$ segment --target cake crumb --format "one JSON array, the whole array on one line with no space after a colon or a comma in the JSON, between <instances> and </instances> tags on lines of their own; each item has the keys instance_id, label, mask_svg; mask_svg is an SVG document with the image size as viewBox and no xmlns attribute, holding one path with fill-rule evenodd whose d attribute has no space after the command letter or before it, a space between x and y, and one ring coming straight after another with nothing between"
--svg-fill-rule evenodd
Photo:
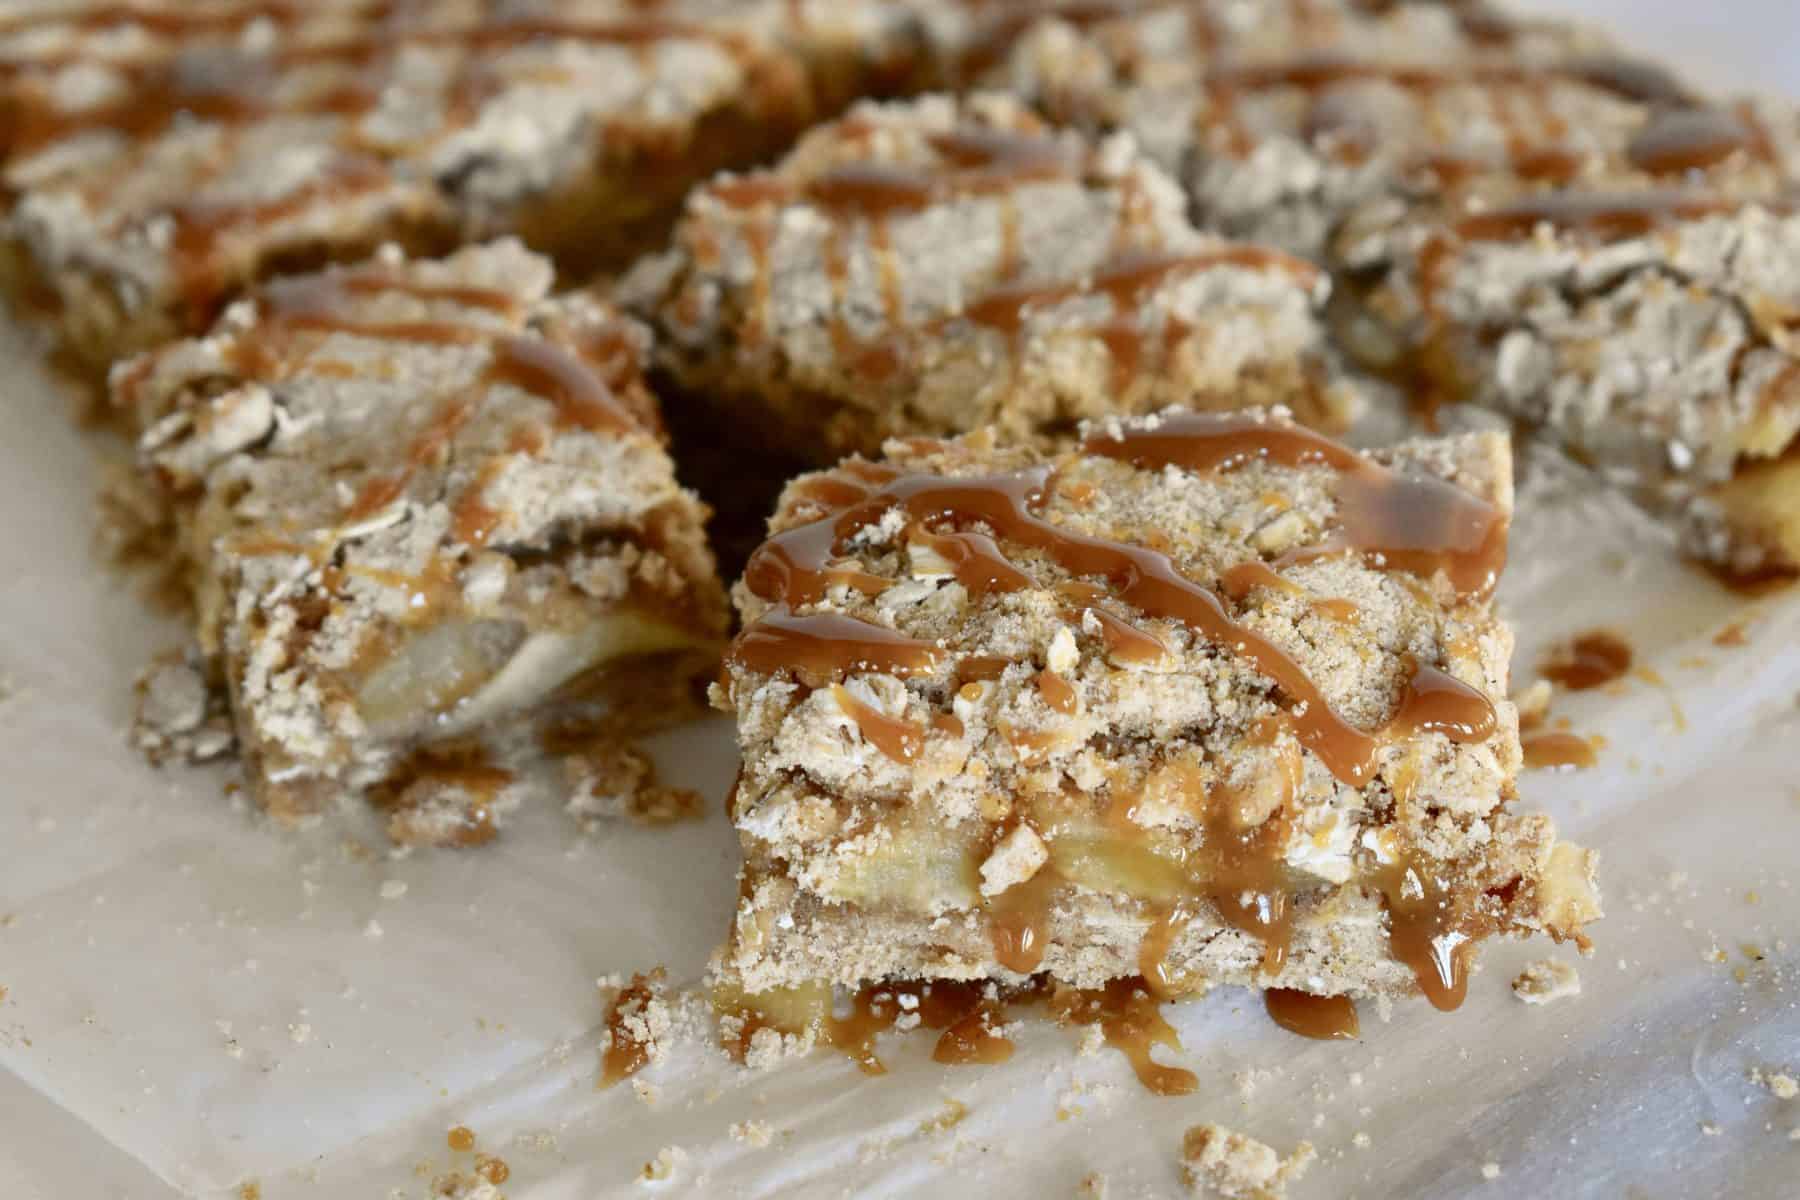
<instances>
[{"instance_id":1,"label":"cake crumb","mask_svg":"<svg viewBox=\"0 0 1800 1200\"><path fill-rule=\"evenodd\" d=\"M1713 1137L1720 1136L1722 1132L1721 1127L1715 1123L1710 1121L1700 1123L1700 1131L1704 1136Z\"/></svg>"},{"instance_id":2,"label":"cake crumb","mask_svg":"<svg viewBox=\"0 0 1800 1200\"><path fill-rule=\"evenodd\" d=\"M1749 1076L1752 1083L1766 1088L1772 1095L1781 1100L1791 1100L1800 1095L1800 1083L1790 1074L1783 1072L1765 1072L1760 1069L1751 1069Z\"/></svg>"},{"instance_id":3,"label":"cake crumb","mask_svg":"<svg viewBox=\"0 0 1800 1200\"><path fill-rule=\"evenodd\" d=\"M1578 972L1572 964L1552 959L1543 959L1528 964L1512 982L1513 993L1522 1002L1535 1005L1544 1004L1581 994L1581 984Z\"/></svg>"},{"instance_id":4,"label":"cake crumb","mask_svg":"<svg viewBox=\"0 0 1800 1200\"><path fill-rule=\"evenodd\" d=\"M772 1130L767 1123L753 1119L734 1123L729 1128L730 1137L739 1142L757 1148L766 1148L772 1141Z\"/></svg>"},{"instance_id":5,"label":"cake crumb","mask_svg":"<svg viewBox=\"0 0 1800 1200\"><path fill-rule=\"evenodd\" d=\"M1272 1147L1246 1135L1212 1124L1192 1126L1183 1138L1184 1180L1195 1195L1210 1193L1228 1200L1280 1200L1288 1184L1302 1177L1316 1154L1310 1142L1301 1142L1285 1160Z\"/></svg>"},{"instance_id":6,"label":"cake crumb","mask_svg":"<svg viewBox=\"0 0 1800 1200\"><path fill-rule=\"evenodd\" d=\"M477 1172L454 1171L437 1177L432 1181L430 1195L439 1200L503 1200L503 1195L492 1181Z\"/></svg>"},{"instance_id":7,"label":"cake crumb","mask_svg":"<svg viewBox=\"0 0 1800 1200\"><path fill-rule=\"evenodd\" d=\"M1104 1175L1096 1171L1087 1173L1082 1179L1078 1187L1078 1195L1086 1200L1105 1200L1107 1193L1107 1181Z\"/></svg>"},{"instance_id":8,"label":"cake crumb","mask_svg":"<svg viewBox=\"0 0 1800 1200\"><path fill-rule=\"evenodd\" d=\"M522 1131L514 1135L512 1144L517 1149L531 1152L544 1153L555 1152L558 1144L556 1135L551 1130L542 1130Z\"/></svg>"},{"instance_id":9,"label":"cake crumb","mask_svg":"<svg viewBox=\"0 0 1800 1200\"><path fill-rule=\"evenodd\" d=\"M665 1182L673 1178L685 1163L688 1155L681 1147L670 1145L659 1150L654 1158L645 1163L640 1175L640 1181L650 1183Z\"/></svg>"},{"instance_id":10,"label":"cake crumb","mask_svg":"<svg viewBox=\"0 0 1800 1200\"><path fill-rule=\"evenodd\" d=\"M363 935L370 940L380 939L384 932L382 927L377 920L370 919L365 926L363 931Z\"/></svg>"},{"instance_id":11,"label":"cake crumb","mask_svg":"<svg viewBox=\"0 0 1800 1200\"><path fill-rule=\"evenodd\" d=\"M291 1040L297 1045L302 1045L309 1041L312 1035L312 1027L306 1023L289 1023L288 1029Z\"/></svg>"},{"instance_id":12,"label":"cake crumb","mask_svg":"<svg viewBox=\"0 0 1800 1200\"><path fill-rule=\"evenodd\" d=\"M1490 1161L1482 1164L1480 1171L1484 1180L1491 1181L1496 1180L1502 1176L1502 1169L1498 1163Z\"/></svg>"},{"instance_id":13,"label":"cake crumb","mask_svg":"<svg viewBox=\"0 0 1800 1200\"><path fill-rule=\"evenodd\" d=\"M918 1131L920 1135L932 1135L948 1131L962 1122L970 1112L966 1104L956 1099L947 1097L943 1101L943 1106L939 1113L921 1122Z\"/></svg>"},{"instance_id":14,"label":"cake crumb","mask_svg":"<svg viewBox=\"0 0 1800 1200\"><path fill-rule=\"evenodd\" d=\"M665 786L659 782L653 761L641 749L598 730L584 738L579 749L562 753L563 772L570 796L564 810L587 835L600 832L608 822L624 819L654 827L700 818L705 809L704 797L692 789Z\"/></svg>"},{"instance_id":15,"label":"cake crumb","mask_svg":"<svg viewBox=\"0 0 1800 1200\"><path fill-rule=\"evenodd\" d=\"M379 895L384 900L394 900L402 897L408 892L408 884L403 881L390 879L382 882L379 888Z\"/></svg>"},{"instance_id":16,"label":"cake crumb","mask_svg":"<svg viewBox=\"0 0 1800 1200\"><path fill-rule=\"evenodd\" d=\"M1369 1134L1364 1131L1357 1131L1352 1138L1352 1145L1359 1149L1366 1149L1372 1144L1372 1140Z\"/></svg>"},{"instance_id":17,"label":"cake crumb","mask_svg":"<svg viewBox=\"0 0 1800 1200\"><path fill-rule=\"evenodd\" d=\"M142 669L134 684L135 702L129 736L131 744L155 767L173 761L197 764L221 758L234 748L235 738L224 693L208 681L197 650L160 654Z\"/></svg>"}]
</instances>

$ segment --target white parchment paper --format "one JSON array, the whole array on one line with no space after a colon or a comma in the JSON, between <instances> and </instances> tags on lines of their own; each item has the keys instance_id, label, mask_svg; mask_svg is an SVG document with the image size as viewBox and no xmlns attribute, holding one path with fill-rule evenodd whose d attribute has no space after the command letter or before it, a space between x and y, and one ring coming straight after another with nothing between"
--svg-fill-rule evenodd
<instances>
[{"instance_id":1,"label":"white parchment paper","mask_svg":"<svg viewBox=\"0 0 1800 1200\"><path fill-rule=\"evenodd\" d=\"M1232 988L1168 1010L1201 1090L1178 1100L1148 1096L1116 1054L1077 1055L1078 1033L1028 1020L1006 1066L950 1069L929 1061L930 1036L885 1038L886 1077L869 1079L831 1053L753 1075L696 1041L639 1077L651 1087L598 1090L599 975L666 965L673 981L695 982L732 909L736 847L720 806L733 766L729 724L717 720L662 739L665 778L706 793L705 821L582 837L548 795L487 850L390 856L377 834L341 821L301 836L279 833L224 795L230 771L150 770L123 745L131 676L152 652L180 642L90 550L97 442L76 432L22 337L0 327L0 502L0 1194L10 1198L232 1196L253 1182L263 1198L427 1196L433 1178L472 1162L446 1148L446 1130L464 1124L511 1169L502 1191L517 1200L610 1196L1067 1195L1097 1171L1114 1197L1174 1192L1181 1130L1215 1120L1287 1149L1304 1137L1321 1159L1293 1196L1791 1196L1800 1190L1800 1100L1780 1101L1748 1073L1800 1069L1800 591L1747 601L1679 563L1642 518L1584 481L1540 468L1526 489L1502 603L1520 631L1519 684L1548 641L1597 625L1624 632L1656 677L1557 700L1556 714L1608 740L1595 771L1524 776L1520 803L1550 810L1567 833L1600 850L1607 911L1577 999L1526 1008L1507 985L1524 962L1574 952L1544 944L1491 946L1458 1014L1406 1003L1354 1043L1309 1043L1272 1027L1254 994ZM1688 45L1714 81L1773 83L1800 58L1800 18L1784 3L1630 5L1592 0L1660 49ZM643 1164L669 1146L683 1152L666 1182L641 1182ZM1713 635L1744 617L1749 645L1720 648Z\"/></svg>"}]
</instances>

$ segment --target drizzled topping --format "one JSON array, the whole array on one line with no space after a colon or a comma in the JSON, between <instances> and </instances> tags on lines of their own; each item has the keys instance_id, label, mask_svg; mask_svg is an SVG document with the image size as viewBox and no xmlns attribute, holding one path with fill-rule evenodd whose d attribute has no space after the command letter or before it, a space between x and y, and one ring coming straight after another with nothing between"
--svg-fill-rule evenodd
<instances>
[{"instance_id":1,"label":"drizzled topping","mask_svg":"<svg viewBox=\"0 0 1800 1200\"><path fill-rule=\"evenodd\" d=\"M959 543L964 558L957 571L991 592L1036 586L1028 573L1003 557L1002 541L1042 553L1074 577L1103 580L1104 594L1152 618L1171 620L1248 660L1286 696L1295 733L1342 781L1360 787L1374 775L1379 739L1347 723L1296 661L1262 635L1236 621L1217 592L1187 576L1167 555L1144 546L1069 531L1041 515L1054 467L1041 465L1002 475L963 477L909 474L876 464L852 464L811 498L834 512L773 537L750 556L745 586L778 609L746 628L732 652L733 662L763 672L794 668L823 677L890 663L902 674L934 670L943 655L936 648L839 614L796 615L795 609L819 602L834 582L867 576L845 563L854 537L898 507L911 530L933 537L975 526L992 533ZM1487 595L1503 562L1506 522L1500 511L1451 485L1392 472L1317 434L1240 415L1187 413L1118 436L1094 435L1085 450L1152 468L1170 464L1197 471L1228 470L1252 459L1330 467L1337 479L1341 528L1320 544L1289 553L1286 561L1307 562L1329 555L1358 553L1387 568L1426 574L1442 571L1464 594ZM1400 708L1408 729L1441 731L1458 741L1483 740L1494 726L1485 698L1440 673L1415 669Z\"/></svg>"},{"instance_id":2,"label":"drizzled topping","mask_svg":"<svg viewBox=\"0 0 1800 1200\"><path fill-rule=\"evenodd\" d=\"M612 19L586 19L565 4L536 15L503 5L443 6L378 2L352 6L268 2L197 11L116 4L18 17L0 29L55 40L53 49L0 60L0 162L13 161L76 139L113 141L119 151L51 163L48 188L74 190L115 226L169 220L170 283L193 333L205 327L222 303L292 240L274 227L354 204L363 238L443 236L461 185L436 165L440 150L477 123L488 103L517 84L569 80L565 67L537 67L528 61L539 46L614 47L636 59L639 70L651 76L670 70L660 51L671 43L701 43L736 62L743 77L776 76L788 52L762 44L728 14L696 24L629 10ZM265 141L257 127L300 118L308 123L292 135L326 156L313 173L288 186L275 179L250 199L221 197L215 183L255 183L261 160L237 161ZM603 87L587 89L584 102L643 112L643 121L673 122L667 97L647 105ZM140 184L155 163L179 169L191 191L151 201ZM742 95L759 116L786 123L789 89L745 87ZM607 144L629 137L639 156L650 142L608 111L591 118ZM203 124L217 137L203 158L164 148ZM359 229L295 231L308 262L316 257L316 239L354 237ZM396 138L394 114L416 112L434 119ZM145 34L122 53L111 30L128 26ZM271 42L250 32L265 21L280 30ZM429 71L403 65L421 56L430 60ZM95 95L99 98L71 104L71 95Z\"/></svg>"},{"instance_id":3,"label":"drizzled topping","mask_svg":"<svg viewBox=\"0 0 1800 1200\"><path fill-rule=\"evenodd\" d=\"M888 380L915 356L920 340L934 344L965 323L1009 337L1014 365L1024 357L1026 332L1037 314L1081 298L1105 298L1109 309L1073 329L1103 341L1112 357L1114 389L1123 391L1195 331L1174 317L1158 320L1149 307L1153 294L1181 276L1228 268L1287 276L1310 293L1322 278L1310 263L1262 248L1218 245L1179 250L1163 246L1165 231L1151 212L1142 180L1131 169L1121 174L1105 168L1090 149L1023 116L1007 128L967 119L950 129L923 133L913 156L874 149L877 134L900 135L905 127L854 115L830 127L831 148L844 158L806 178L766 172L714 182L703 193L731 214L749 247L755 270L745 317L752 341L771 328L770 300L774 290L770 254L783 206L804 205L829 223L822 255L831 293L828 333L840 364L873 383ZM972 198L999 205L999 261L972 266L966 301L959 298L954 312L920 322L909 315L890 222ZM1031 185L1060 182L1087 190L1094 198L1117 197L1112 237L1106 256L1072 278L1030 279L1021 241L1021 206ZM851 326L852 238L864 231L872 254L881 326L875 333L857 332ZM718 250L703 223L692 236L696 258L705 261Z\"/></svg>"},{"instance_id":4,"label":"drizzled topping","mask_svg":"<svg viewBox=\"0 0 1800 1200\"><path fill-rule=\"evenodd\" d=\"M1113 796L1106 826L1136 870L1172 899L1156 910L1142 945L1139 968L1154 995L1179 994L1183 982L1168 975L1167 958L1202 904L1264 945L1264 972L1280 972L1292 932L1295 883L1284 860L1301 763L1288 732L1347 784L1360 787L1375 778L1382 746L1395 739L1437 732L1458 743L1485 741L1499 724L1489 699L1433 665L1409 658L1400 698L1385 729L1368 733L1344 721L1298 662L1238 619L1229 602L1156 549L1063 528L1044 512L1058 488L1057 462L975 477L907 472L889 465L856 461L798 486L797 497L822 515L775 535L752 555L745 577L746 588L773 607L746 628L729 657L739 668L768 675L790 670L816 687L861 671L932 675L953 662L959 683L998 677L1008 660L967 656L837 612L805 612L837 587L874 595L888 584L857 564L859 540L877 524L896 545L927 545L974 596L1043 587L1027 566L1008 557L1021 548L1076 577L1055 590L1082 613L1106 614L1107 641L1151 662L1169 651L1137 620L1172 621L1246 661L1274 684L1282 712L1259 725L1258 743L1272 753L1278 795L1242 796L1208 770L1165 764L1159 783L1202 820L1202 839L1176 859L1143 844L1132 791ZM1398 472L1297 426L1238 414L1180 413L1123 432L1090 434L1083 450L1145 468L1229 473L1253 462L1329 470L1340 522L1319 544L1287 552L1276 564L1355 554L1380 568L1440 577L1465 597L1484 598L1503 562L1506 522L1501 510L1445 482ZM1485 929L1476 904L1447 883L1441 866L1400 856L1370 882L1389 899L1396 955L1421 972L1421 987L1445 1004L1460 992L1469 947ZM998 962L1021 975L1042 969L1053 900L1081 872L1050 835L1026 829L1027 842L1049 842L1049 860L1023 881L983 897ZM911 763L940 728L934 721L889 716L836 685L838 705L888 758ZM1062 674L1044 667L1030 681L1050 712L1078 712L1079 694ZM1017 817L990 830L989 853L1019 827ZM1010 733L1022 756L1036 752L1036 734ZM1251 577L1226 593L1239 599L1268 580ZM1256 564L1267 577L1286 584L1270 566Z\"/></svg>"}]
</instances>

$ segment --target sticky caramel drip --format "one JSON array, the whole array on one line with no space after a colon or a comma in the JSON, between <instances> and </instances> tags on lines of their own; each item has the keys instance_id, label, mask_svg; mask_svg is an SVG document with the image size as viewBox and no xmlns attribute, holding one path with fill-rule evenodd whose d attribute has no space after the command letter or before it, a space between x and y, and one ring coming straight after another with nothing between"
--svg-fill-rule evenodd
<instances>
[{"instance_id":1,"label":"sticky caramel drip","mask_svg":"<svg viewBox=\"0 0 1800 1200\"><path fill-rule=\"evenodd\" d=\"M1521 740L1525 767L1532 769L1586 769L1594 767L1598 761L1594 745L1589 739L1564 731L1549 731L1527 735Z\"/></svg>"},{"instance_id":2,"label":"sticky caramel drip","mask_svg":"<svg viewBox=\"0 0 1800 1200\"><path fill-rule=\"evenodd\" d=\"M1457 743L1480 742L1491 736L1497 724L1497 716L1491 702L1484 694L1437 668L1409 658L1407 683L1400 708L1390 723L1390 728L1406 732L1439 733Z\"/></svg>"},{"instance_id":3,"label":"sticky caramel drip","mask_svg":"<svg viewBox=\"0 0 1800 1200\"><path fill-rule=\"evenodd\" d=\"M1426 857L1414 856L1378 866L1370 881L1385 898L1388 912L1390 952L1409 967L1430 1004L1441 1011L1453 1011L1461 1005L1466 995L1469 968L1476 944L1494 930L1494 921L1476 908L1477 897L1447 881Z\"/></svg>"},{"instance_id":4,"label":"sticky caramel drip","mask_svg":"<svg viewBox=\"0 0 1800 1200\"><path fill-rule=\"evenodd\" d=\"M1354 1001L1347 995L1322 996L1291 989L1271 988L1264 991L1265 1007L1270 1017L1280 1026L1304 1037L1321 1040L1347 1039L1352 1040L1360 1036L1360 1026Z\"/></svg>"},{"instance_id":5,"label":"sticky caramel drip","mask_svg":"<svg viewBox=\"0 0 1800 1200\"><path fill-rule=\"evenodd\" d=\"M1577 635L1565 643L1552 647L1540 665L1540 674L1569 690L1588 690L1600 687L1624 677L1633 666L1632 646L1617 634L1602 630L1594 630Z\"/></svg>"},{"instance_id":6,"label":"sticky caramel drip","mask_svg":"<svg viewBox=\"0 0 1800 1200\"><path fill-rule=\"evenodd\" d=\"M1114 979L1103 988L1091 990L1059 988L1050 997L1051 1012L1064 1025L1099 1026L1107 1044L1125 1054L1141 1084L1156 1095L1173 1096L1189 1094L1198 1088L1198 1079L1191 1071L1156 1063L1150 1053L1158 1044L1177 1051L1181 1048L1178 1036L1161 1014L1159 1003L1139 978Z\"/></svg>"}]
</instances>

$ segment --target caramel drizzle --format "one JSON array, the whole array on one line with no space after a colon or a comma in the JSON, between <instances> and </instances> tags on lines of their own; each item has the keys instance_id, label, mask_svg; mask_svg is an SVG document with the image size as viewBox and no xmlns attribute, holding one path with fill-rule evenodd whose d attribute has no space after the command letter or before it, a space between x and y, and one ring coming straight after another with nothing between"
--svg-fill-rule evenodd
<instances>
[{"instance_id":1,"label":"caramel drizzle","mask_svg":"<svg viewBox=\"0 0 1800 1200\"><path fill-rule=\"evenodd\" d=\"M930 135L929 144L946 166L916 167L869 161L843 163L799 185L766 173L711 184L710 194L729 209L754 211L746 226L756 267L749 316L752 332L759 337L767 328L769 249L774 219L759 210L803 199L837 219L823 254L833 302L828 331L838 358L866 377L881 381L899 370L901 350L914 331L904 324L904 305L888 222L891 217L919 212L937 203L975 195L1000 197L1002 249L995 286L972 301L960 316L938 318L926 330L935 336L961 319L1003 333L1017 344L1034 313L1083 295L1108 296L1115 315L1084 330L1106 343L1113 361L1114 388L1121 391L1140 370L1145 335L1136 318L1147 294L1175 275L1227 267L1287 273L1310 291L1322 276L1315 266L1297 258L1260 247L1228 246L1190 253L1169 253L1135 245L1131 229L1147 224L1147 200L1133 175L1117 184L1121 194L1113 257L1079 281L1011 285L1021 262L1016 191L1020 185L1075 177L1085 170L1085 159L1056 138L972 127ZM880 275L880 295L890 340L874 343L861 342L846 319L850 275L844 218L867 223ZM1171 320L1162 331L1163 355L1190 330ZM840 124L840 134L848 139L861 131L853 117Z\"/></svg>"},{"instance_id":2,"label":"caramel drizzle","mask_svg":"<svg viewBox=\"0 0 1800 1200\"><path fill-rule=\"evenodd\" d=\"M1158 1001L1140 978L1115 979L1099 990L1056 989L1050 997L1051 1012L1061 1023L1081 1026L1098 1025L1107 1043L1126 1056L1142 1086L1155 1094L1165 1096L1188 1095L1197 1089L1198 1081L1193 1072L1155 1062L1150 1053L1157 1045L1180 1051L1179 1036L1162 1016Z\"/></svg>"},{"instance_id":3,"label":"caramel drizzle","mask_svg":"<svg viewBox=\"0 0 1800 1200\"><path fill-rule=\"evenodd\" d=\"M1360 1036L1360 1026L1354 1001L1346 995L1323 996L1286 988L1271 988L1264 991L1265 1007L1270 1017L1280 1026L1304 1037L1321 1040L1354 1039Z\"/></svg>"},{"instance_id":4,"label":"caramel drizzle","mask_svg":"<svg viewBox=\"0 0 1800 1200\"><path fill-rule=\"evenodd\" d=\"M744 582L758 597L782 607L773 630L763 630L767 617L744 630L732 652L733 660L769 673L795 665L822 675L859 667L830 634L802 639L806 661L782 660L770 640L823 629L827 619L853 639L875 634L894 662L893 634L837 614L793 615L791 609L820 600L833 581L833 563L847 552L850 539L897 506L916 530L949 523L984 525L1008 540L1043 553L1074 576L1106 578L1114 596L1151 617L1177 621L1214 644L1231 648L1277 685L1293 707L1290 716L1299 737L1343 782L1360 787L1375 775L1378 740L1346 723L1296 662L1266 638L1233 620L1217 594L1185 576L1166 554L1143 547L1068 531L1037 515L1053 469L1045 465L1005 475L956 478L925 474L904 476L888 467L862 465L862 484L838 480L849 489L838 512L776 535L751 555ZM1318 462L1337 471L1342 529L1323 543L1287 557L1296 563L1351 552L1374 556L1384 567L1429 575L1442 570L1462 592L1486 595L1503 563L1506 523L1499 511L1448 483L1389 472L1331 440L1293 426L1262 423L1238 414L1183 413L1166 418L1153 429L1090 438L1084 449L1151 469L1172 464L1196 471L1227 469L1260 457L1292 466ZM1431 687L1402 701L1410 722L1427 722L1457 740L1483 740L1492 729L1492 714L1484 721L1467 718L1472 698L1417 672ZM905 639L904 668L913 672L935 668L936 649ZM985 570L982 577L1027 587L1030 577L1002 559L1008 571ZM1456 704L1457 720L1435 718L1446 704Z\"/></svg>"},{"instance_id":5,"label":"caramel drizzle","mask_svg":"<svg viewBox=\"0 0 1800 1200\"><path fill-rule=\"evenodd\" d=\"M810 483L805 496L827 514L774 536L750 557L745 586L775 608L742 632L730 655L732 662L767 675L794 669L808 684L870 669L905 674L934 672L945 651L838 613L794 614L794 607L817 602L844 577L851 539L898 506L908 518L907 538L946 525L978 525L1045 556L1075 576L1104 578L1109 590L1079 582L1072 597L1088 605L1107 594L1151 617L1172 620L1249 660L1286 698L1285 724L1341 781L1361 788L1376 775L1379 749L1392 734L1440 733L1455 742L1485 741L1498 725L1489 699L1432 665L1410 660L1399 704L1386 730L1367 734L1344 721L1294 659L1232 617L1217 594L1186 577L1167 555L1147 548L1063 530L1038 514L1052 483L1049 465L993 476L904 475L889 466L856 462ZM1149 469L1230 470L1256 460L1330 467L1336 474L1342 528L1318 546L1289 554L1283 561L1312 561L1327 554L1365 553L1386 569L1443 575L1464 594L1487 595L1504 556L1506 521L1496 508L1442 481L1394 472L1309 431L1234 414L1186 413L1120 436L1091 437L1084 449ZM1291 932L1290 896L1281 853L1289 831L1282 813L1297 781L1290 777L1286 796L1267 820L1242 828L1236 798L1197 779L1189 789L1208 803L1204 846L1184 872L1224 921L1263 940L1265 973L1279 971ZM1375 880L1389 898L1394 952L1420 973L1421 986L1437 1003L1458 990L1474 926L1447 890L1426 887L1427 868L1405 863ZM986 902L999 963L1023 975L1038 969L1048 940L1044 925L1059 877L1049 867ZM1172 988L1159 963L1191 911L1164 912L1141 966L1159 990ZM971 577L996 590L1031 586L1030 576L1003 560ZM957 678L989 677L1006 664L964 659ZM998 543L983 533L975 552L998 555Z\"/></svg>"},{"instance_id":6,"label":"caramel drizzle","mask_svg":"<svg viewBox=\"0 0 1800 1200\"><path fill-rule=\"evenodd\" d=\"M325 115L358 118L378 107L387 75L368 75L370 67L387 67L408 47L454 48L470 52L450 90L461 90L488 68L484 52L502 51L543 38L640 48L664 41L702 41L718 45L742 60L751 55L742 38L727 30L651 18L614 21L584 21L522 16L487 16L472 24L448 27L404 23L386 24L376 32L298 46L270 55L243 54L227 86L183 68L180 58L106 63L109 69L124 76L128 85L122 98L81 110L61 110L40 89L20 94L10 134L1 144L7 154L35 151L57 140L90 131L109 130L136 140L157 136L185 115L222 124L246 124L278 116ZM291 70L322 65L364 68L365 76L282 101L270 99L281 90L278 81ZM82 56L16 65L52 70L88 60Z\"/></svg>"},{"instance_id":7,"label":"caramel drizzle","mask_svg":"<svg viewBox=\"0 0 1800 1200\"><path fill-rule=\"evenodd\" d=\"M565 348L542 337L461 322L436 320L377 321L346 315L359 298L391 293L493 313L514 322L522 310L517 296L495 289L418 282L377 267L271 281L256 297L259 319L253 335L240 337L230 350L237 370L245 376L272 382L288 377L306 357L294 354L293 337L302 333L339 334L375 339L445 345L487 346L491 362L473 384L451 396L407 446L401 469L366 481L344 515L351 522L373 515L402 497L419 471L444 459L449 444L477 410L481 391L496 384L514 387L553 405L557 426L601 433L624 433L643 429L639 417L619 400L607 379L624 377L636 368L625 342L602 334ZM500 466L491 463L480 472L469 493L453 503L453 533L472 545L485 544L504 517L481 500ZM522 427L509 443L517 453L535 453L542 445L542 432ZM126 404L137 405L136 391L126 391ZM237 546L237 553L255 553L252 547Z\"/></svg>"},{"instance_id":8,"label":"caramel drizzle","mask_svg":"<svg viewBox=\"0 0 1800 1200\"><path fill-rule=\"evenodd\" d=\"M831 690L835 701L854 721L863 737L890 759L904 764L912 762L921 751L925 734L922 728L909 722L891 717L858 699L842 685L834 684Z\"/></svg>"},{"instance_id":9,"label":"caramel drizzle","mask_svg":"<svg viewBox=\"0 0 1800 1200\"><path fill-rule=\"evenodd\" d=\"M1622 678L1632 669L1634 655L1630 644L1617 634L1604 630L1594 630L1579 634L1567 641L1552 647L1540 665L1540 674L1561 686L1574 691L1595 689Z\"/></svg>"},{"instance_id":10,"label":"caramel drizzle","mask_svg":"<svg viewBox=\"0 0 1800 1200\"><path fill-rule=\"evenodd\" d=\"M1028 999L1031 993L1021 992L989 998L983 981L938 980L927 982L894 982L865 985L853 996L851 1013L845 1018L829 1017L824 1023L824 1034L832 1046L853 1060L865 1075L880 1076L887 1070L875 1052L877 1036L890 1030L905 1012L916 1012L921 1027L941 1032L932 1052L933 1061L948 1065L995 1065L1010 1060L1015 1046L998 1031L1003 1021L1001 1010L1005 1001Z\"/></svg>"},{"instance_id":11,"label":"caramel drizzle","mask_svg":"<svg viewBox=\"0 0 1800 1200\"><path fill-rule=\"evenodd\" d=\"M1592 740L1566 731L1548 731L1526 735L1521 739L1525 766L1530 769L1576 770L1593 768L1598 763L1596 749Z\"/></svg>"}]
</instances>

